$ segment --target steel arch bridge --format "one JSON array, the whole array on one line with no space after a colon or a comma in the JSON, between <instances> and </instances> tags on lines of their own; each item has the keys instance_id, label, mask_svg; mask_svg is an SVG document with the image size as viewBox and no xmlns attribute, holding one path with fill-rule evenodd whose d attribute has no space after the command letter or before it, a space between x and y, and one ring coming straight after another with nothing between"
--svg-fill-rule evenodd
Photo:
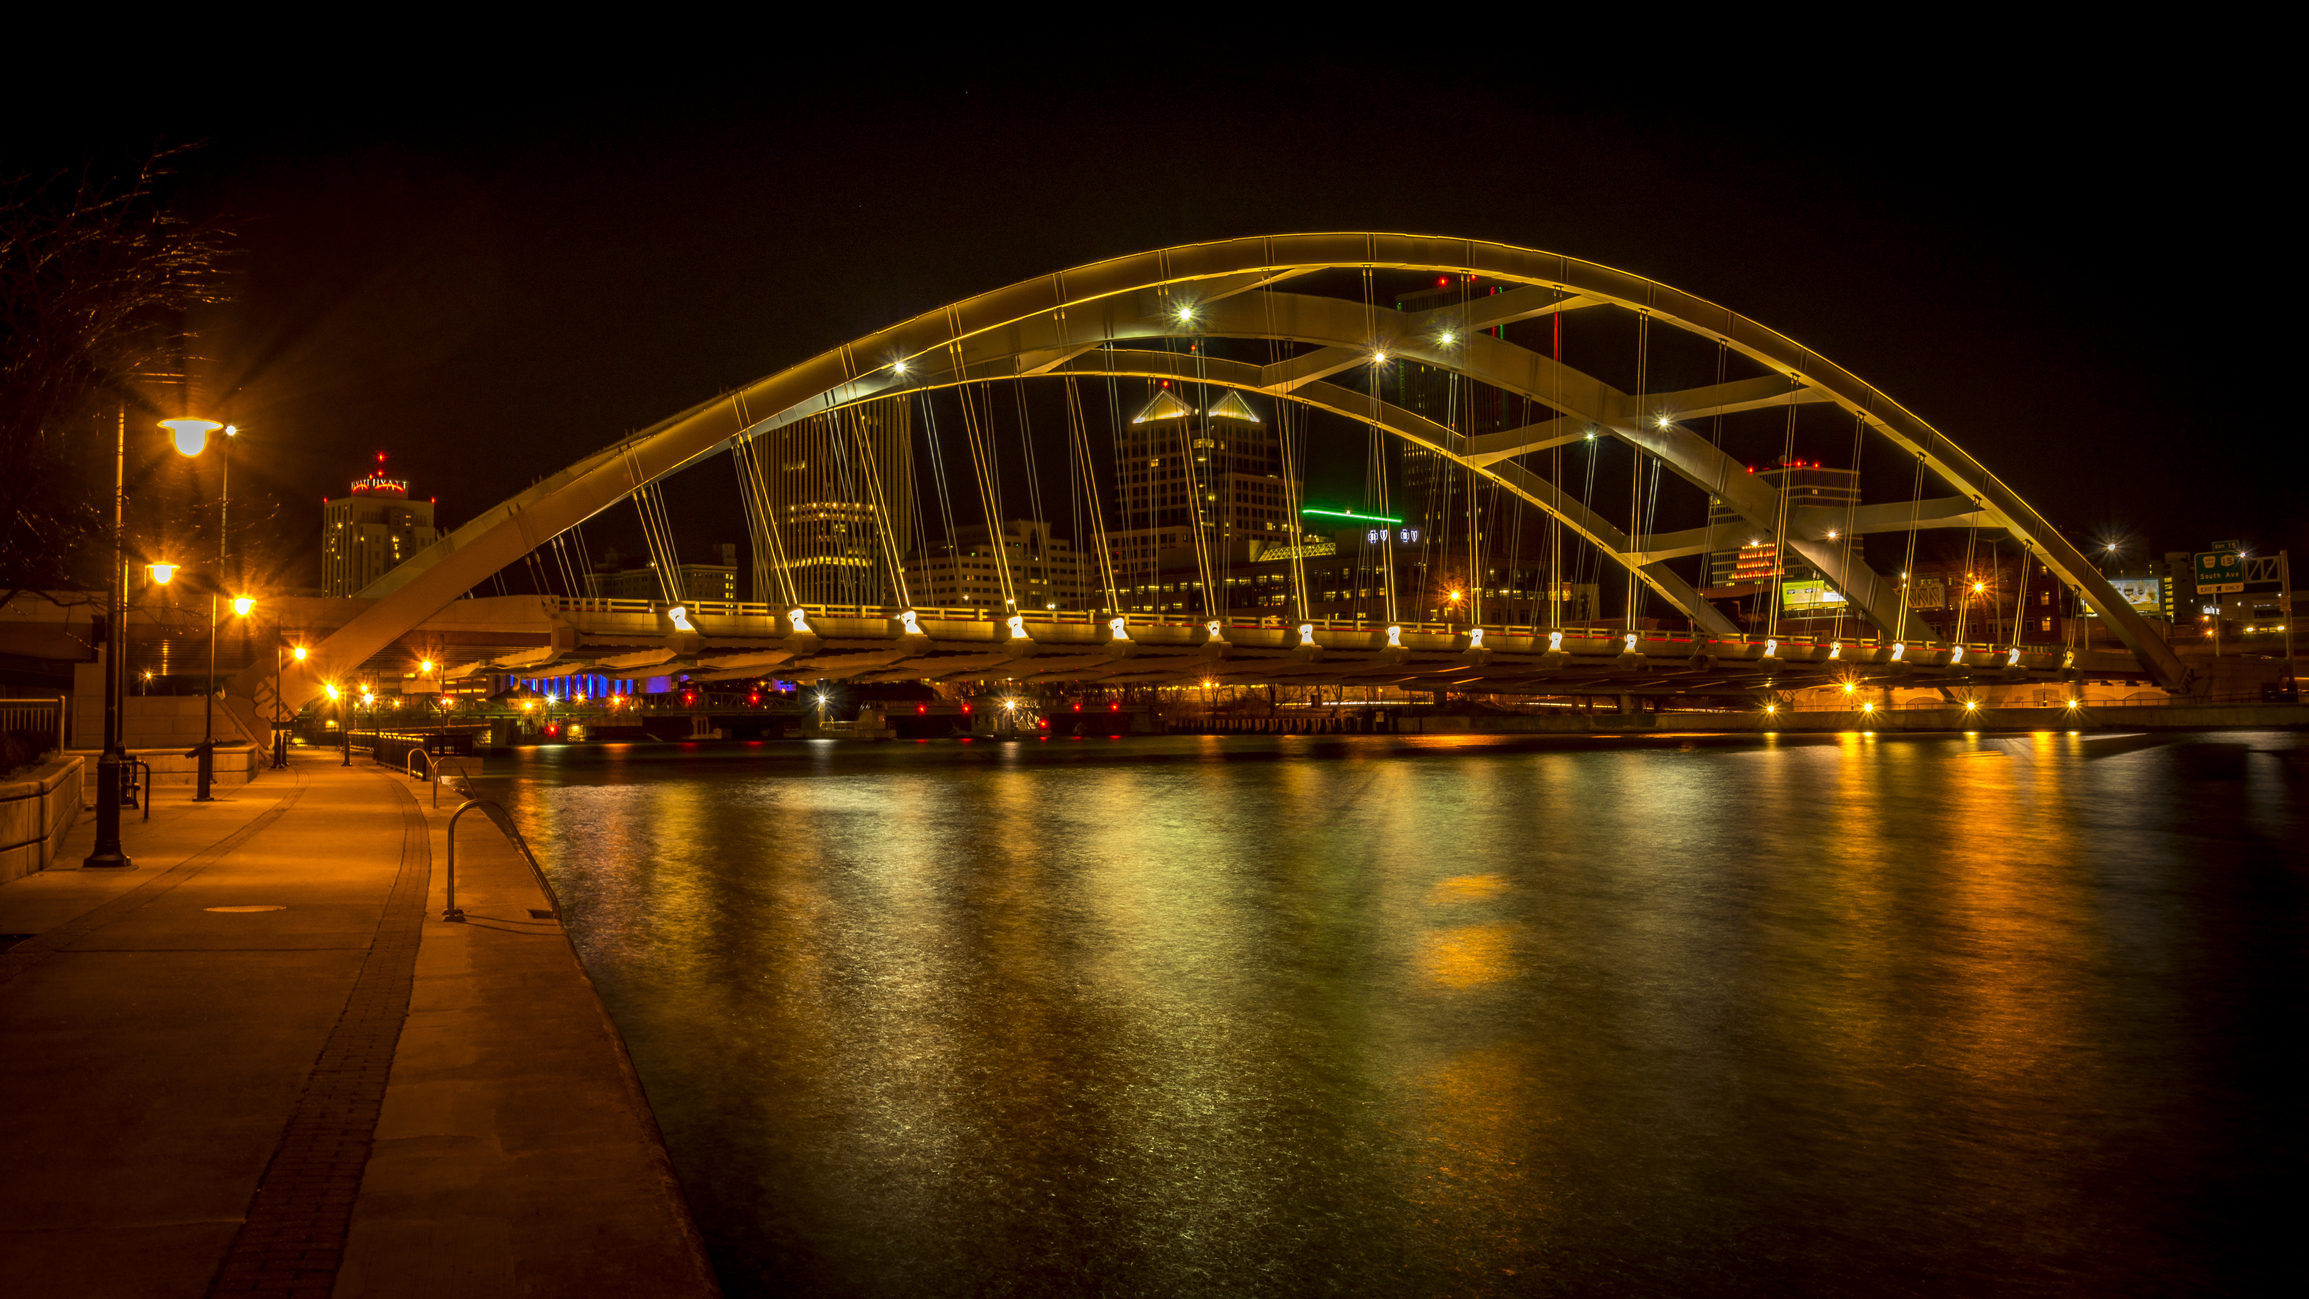
<instances>
[{"instance_id":1,"label":"steel arch bridge","mask_svg":"<svg viewBox=\"0 0 2309 1299\"><path fill-rule=\"evenodd\" d=\"M1652 280L1558 254L1471 240L1383 233L1324 233L1246 238L1155 250L1042 276L925 313L713 398L575 462L454 531L361 594L377 601L320 644L280 689L284 704L301 707L438 611L560 534L682 469L792 423L897 395L1029 377L1132 376L1253 392L1359 422L1454 462L1559 521L1689 619L1691 633L1569 634L1549 629L1287 619L1130 619L1031 613L989 620L982 611L696 605L671 619L658 607L579 601L553 605L554 645L488 667L529 676L574 671L865 678L1002 676L1046 680L1268 679L1485 682L1484 688L1620 691L1685 683L1750 689L1866 670L1962 679L1991 668L2005 680L2075 675L2089 666L2058 647L1954 646L1907 640L1903 588L1854 554L1849 536L1937 527L2000 528L2103 619L2130 655L2093 654L2092 674L2143 676L2173 692L2187 691L2192 674L2071 543L1969 453L1875 387L1796 342L1725 308ZM1916 499L1840 510L1810 507L1744 468L1691 426L1712 415L1811 404L1835 406L1918 467ZM1630 393L1505 338L1503 325L1609 305L1741 354L1763 374L1682 391ZM1738 547L1763 529L1826 579L1876 634L1833 643L1742 636L1668 561ZM1518 459L1600 434L1636 447L1731 509L1740 522L1634 538ZM1415 362L1521 398L1548 416L1522 427L1473 436L1335 379L1363 366ZM1502 290L1416 313L1300 290L1316 273L1341 269L1482 277ZM1262 365L1164 347L1178 339L1264 341L1281 358ZM232 689L250 699L272 684L253 668ZM1927 475L1955 494L1924 498Z\"/></svg>"}]
</instances>

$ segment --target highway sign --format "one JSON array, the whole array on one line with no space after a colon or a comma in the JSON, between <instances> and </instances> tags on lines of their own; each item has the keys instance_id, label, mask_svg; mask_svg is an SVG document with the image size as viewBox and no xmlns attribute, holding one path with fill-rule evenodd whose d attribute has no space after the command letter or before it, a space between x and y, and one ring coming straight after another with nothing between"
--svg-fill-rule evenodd
<instances>
[{"instance_id":1,"label":"highway sign","mask_svg":"<svg viewBox=\"0 0 2309 1299\"><path fill-rule=\"evenodd\" d=\"M2243 591L2244 577L2242 563L2234 542L2216 542L2216 550L2198 553L2195 558L2194 581L2199 594L2237 593Z\"/></svg>"}]
</instances>

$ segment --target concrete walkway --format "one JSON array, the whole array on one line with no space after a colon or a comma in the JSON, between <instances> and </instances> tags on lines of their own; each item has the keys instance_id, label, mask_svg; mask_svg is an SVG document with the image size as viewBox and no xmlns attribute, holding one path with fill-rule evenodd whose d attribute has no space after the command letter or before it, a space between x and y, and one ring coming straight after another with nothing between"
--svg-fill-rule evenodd
<instances>
[{"instance_id":1,"label":"concrete walkway","mask_svg":"<svg viewBox=\"0 0 2309 1299\"><path fill-rule=\"evenodd\" d=\"M204 806L163 791L150 823L129 819L124 838L138 868L125 872L46 871L0 886L0 935L30 935L0 954L0 1140L12 1170L0 1183L0 1272L11 1295L408 1294L713 1294L713 1281L637 1081L558 925L528 914L547 905L500 834L474 813L459 826L459 895L473 922L441 923L444 808L419 804L428 787L326 755L300 755L297 763ZM91 827L81 826L65 856L73 864L87 851Z\"/></svg>"}]
</instances>

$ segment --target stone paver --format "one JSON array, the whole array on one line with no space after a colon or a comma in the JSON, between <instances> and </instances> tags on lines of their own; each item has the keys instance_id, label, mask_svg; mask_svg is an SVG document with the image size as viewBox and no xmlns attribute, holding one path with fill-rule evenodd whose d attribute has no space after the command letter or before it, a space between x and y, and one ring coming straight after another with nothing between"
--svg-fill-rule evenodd
<instances>
[{"instance_id":1,"label":"stone paver","mask_svg":"<svg viewBox=\"0 0 2309 1299\"><path fill-rule=\"evenodd\" d=\"M0 1179L0 1276L9 1295L409 1294L413 1277L435 1294L713 1293L712 1279L622 1048L556 925L531 923L519 942L439 921L439 814L419 806L408 783L373 767L338 768L333 757L301 755L295 764L204 806L162 795L150 821L125 826L134 872L46 871L0 886L0 932L35 935L0 956L0 1148L9 1151L10 1176ZM440 1105L467 1116L460 1133L494 1164L414 1133ZM408 1225L423 1220L444 1236L498 1244L445 1251ZM512 1000L548 1012L527 1033L507 1031ZM461 878L466 846L497 834L470 815L460 828ZM65 860L84 856L93 829L83 822ZM489 894L483 849L468 887Z\"/></svg>"}]
</instances>

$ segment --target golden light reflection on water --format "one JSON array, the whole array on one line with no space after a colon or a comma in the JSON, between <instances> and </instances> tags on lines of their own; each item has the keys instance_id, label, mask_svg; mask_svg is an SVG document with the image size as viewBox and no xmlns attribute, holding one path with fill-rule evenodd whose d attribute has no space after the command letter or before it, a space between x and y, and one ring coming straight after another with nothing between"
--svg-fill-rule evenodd
<instances>
[{"instance_id":1,"label":"golden light reflection on water","mask_svg":"<svg viewBox=\"0 0 2309 1299\"><path fill-rule=\"evenodd\" d=\"M1453 989L1467 989L1504 981L1514 974L1514 928L1502 922L1455 927L1422 935L1418 960L1422 978L1430 984Z\"/></svg>"},{"instance_id":2,"label":"golden light reflection on water","mask_svg":"<svg viewBox=\"0 0 2309 1299\"><path fill-rule=\"evenodd\" d=\"M1491 899L1504 892L1508 887L1506 877L1495 873L1457 876L1437 881L1430 890L1429 903L1434 905Z\"/></svg>"},{"instance_id":3,"label":"golden light reflection on water","mask_svg":"<svg viewBox=\"0 0 2309 1299\"><path fill-rule=\"evenodd\" d=\"M2075 1163L2096 1147L2043 1116L2115 1104L2093 1051L2123 999L2098 990L2093 831L2071 811L2082 769L2065 737L1924 743L1849 735L1824 742L1514 752L1479 743L1404 745L1380 736L1280 762L1230 762L1252 746L1178 742L1099 769L977 756L944 767L861 752L776 779L557 789L530 810L571 861L555 872L637 968L602 975L641 1062L718 1250L751 1230L767 1270L803 1289L856 1293L1086 1292L1692 1292L1724 1273L1850 1247L1859 1265L1969 1244L1989 1199L2037 1225L2088 1221ZM1822 1203L1845 1225L1812 1233Z\"/></svg>"}]
</instances>

